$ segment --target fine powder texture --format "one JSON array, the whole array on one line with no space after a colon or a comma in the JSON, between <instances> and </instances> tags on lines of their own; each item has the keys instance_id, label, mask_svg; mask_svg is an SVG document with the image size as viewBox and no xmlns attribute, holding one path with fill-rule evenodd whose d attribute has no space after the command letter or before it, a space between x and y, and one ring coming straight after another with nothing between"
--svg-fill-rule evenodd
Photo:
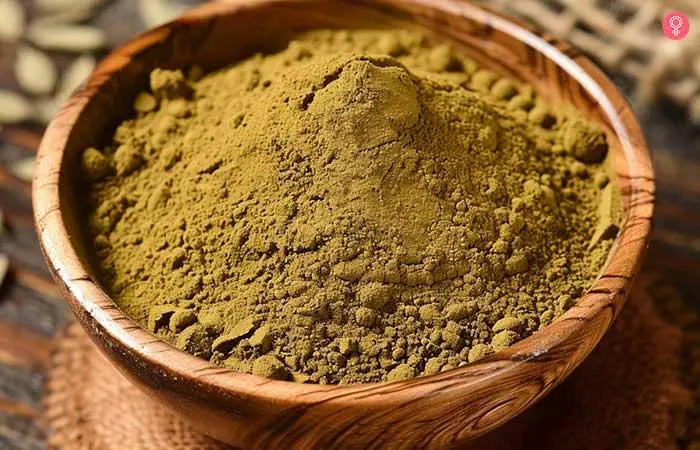
<instances>
[{"instance_id":1,"label":"fine powder texture","mask_svg":"<svg viewBox=\"0 0 700 450\"><path fill-rule=\"evenodd\" d=\"M501 77L413 30L366 30L362 31L318 31L302 34L279 53L255 56L204 77L196 66L188 72L157 70L151 74L151 91L140 94L133 103L137 116L119 126L109 146L83 152L83 171L90 186L90 228L103 285L125 313L177 347L235 370L299 382L350 383L398 380L445 370L483 358L541 329L570 307L591 284L604 264L619 222L618 198L606 171L607 140L601 129L570 108L546 104L531 88Z\"/></svg>"}]
</instances>

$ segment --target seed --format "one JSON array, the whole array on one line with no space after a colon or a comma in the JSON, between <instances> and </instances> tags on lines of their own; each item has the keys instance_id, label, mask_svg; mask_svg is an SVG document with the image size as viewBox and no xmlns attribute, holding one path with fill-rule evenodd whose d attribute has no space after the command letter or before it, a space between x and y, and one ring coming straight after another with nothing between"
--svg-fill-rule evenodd
<instances>
[{"instance_id":1,"label":"seed","mask_svg":"<svg viewBox=\"0 0 700 450\"><path fill-rule=\"evenodd\" d=\"M103 48L106 44L106 39L104 33L95 27L81 25L45 24L32 24L29 28L27 35L28 40L43 49L60 51L77 52L94 51Z\"/></svg>"},{"instance_id":2,"label":"seed","mask_svg":"<svg viewBox=\"0 0 700 450\"><path fill-rule=\"evenodd\" d=\"M35 163L35 157L30 157L21 160L14 163L10 165L10 171L17 177L25 181L30 182L33 176Z\"/></svg>"},{"instance_id":3,"label":"seed","mask_svg":"<svg viewBox=\"0 0 700 450\"><path fill-rule=\"evenodd\" d=\"M4 282L6 278L7 273L9 269L10 262L8 257L4 254L0 254L0 288Z\"/></svg>"},{"instance_id":4,"label":"seed","mask_svg":"<svg viewBox=\"0 0 700 450\"><path fill-rule=\"evenodd\" d=\"M173 19L179 15L184 11L183 7L171 4L168 0L139 0L139 14L144 25L148 28L153 28L161 25Z\"/></svg>"},{"instance_id":5,"label":"seed","mask_svg":"<svg viewBox=\"0 0 700 450\"><path fill-rule=\"evenodd\" d=\"M91 74L95 67L96 61L92 55L86 54L75 59L64 72L63 77L56 94L56 106L60 106L87 77Z\"/></svg>"},{"instance_id":6,"label":"seed","mask_svg":"<svg viewBox=\"0 0 700 450\"><path fill-rule=\"evenodd\" d=\"M7 90L0 90L0 123L17 123L29 119L32 115L32 105L23 97L15 92Z\"/></svg>"},{"instance_id":7,"label":"seed","mask_svg":"<svg viewBox=\"0 0 700 450\"><path fill-rule=\"evenodd\" d=\"M21 37L24 31L25 23L25 15L24 10L20 4L15 0L0 0L0 41L7 41L11 42L15 41Z\"/></svg>"},{"instance_id":8,"label":"seed","mask_svg":"<svg viewBox=\"0 0 700 450\"><path fill-rule=\"evenodd\" d=\"M18 83L23 90L31 94L38 95L43 95L52 91L56 83L57 77L57 71L52 60L44 53L29 46L23 45L18 48L16 61L14 67L14 74Z\"/></svg>"}]
</instances>

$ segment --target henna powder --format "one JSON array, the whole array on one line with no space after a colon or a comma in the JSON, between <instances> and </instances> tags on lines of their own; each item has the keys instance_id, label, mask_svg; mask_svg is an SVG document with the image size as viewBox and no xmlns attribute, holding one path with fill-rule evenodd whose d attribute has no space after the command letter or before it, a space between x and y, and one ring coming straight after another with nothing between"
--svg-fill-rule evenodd
<instances>
[{"instance_id":1,"label":"henna powder","mask_svg":"<svg viewBox=\"0 0 700 450\"><path fill-rule=\"evenodd\" d=\"M618 194L608 179L606 137L600 127L565 105L547 103L528 86L486 71L448 46L411 30L317 31L302 34L277 53L259 54L205 76L197 66L184 73L158 69L150 75L150 89L134 99L134 117L121 123L106 147L85 149L82 160L84 177L89 186L89 227L103 286L125 313L176 347L234 370L279 379L319 383L355 383L400 380L439 372L484 358L543 328L574 304L602 270L620 219Z\"/></svg>"}]
</instances>

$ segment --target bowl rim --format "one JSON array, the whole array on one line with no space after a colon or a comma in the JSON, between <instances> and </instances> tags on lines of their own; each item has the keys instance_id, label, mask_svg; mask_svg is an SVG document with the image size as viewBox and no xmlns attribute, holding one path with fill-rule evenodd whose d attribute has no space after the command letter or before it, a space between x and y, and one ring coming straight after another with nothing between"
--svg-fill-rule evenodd
<instances>
[{"instance_id":1,"label":"bowl rim","mask_svg":"<svg viewBox=\"0 0 700 450\"><path fill-rule=\"evenodd\" d=\"M85 106L112 74L130 62L123 54L133 55L168 39L178 23L207 20L265 3L282 2L286 0L246 0L234 2L215 2L196 7L174 21L136 37L108 55L65 104L48 127L39 149L33 185L34 220L43 253L49 267L72 309L93 340L106 336L123 347L119 351L159 369L162 378L189 379L209 393L246 395L277 404L313 403L322 395L333 394L333 402L363 402L363 393L378 391L393 395L371 397L370 404L408 400L434 383L456 380L466 389L497 383L497 379L543 358L555 347L564 343L578 333L590 333L593 321L602 321L605 325L589 347L580 350L586 354L592 350L616 316L637 273L649 238L654 199L654 176L647 145L638 123L627 102L612 82L590 60L574 51L568 45L518 21L480 6L451 0L410 0L399 2L444 10L468 20L483 23L526 44L566 71L597 103L606 116L621 143L629 173L619 175L629 182L627 219L610 254L608 267L575 306L541 331L486 359L441 373L397 382L326 386L265 379L253 375L234 372L184 352L157 338L121 312L93 278L72 243L62 215L59 187L60 169L71 129L80 119ZM404 389L390 389L400 384Z\"/></svg>"}]
</instances>

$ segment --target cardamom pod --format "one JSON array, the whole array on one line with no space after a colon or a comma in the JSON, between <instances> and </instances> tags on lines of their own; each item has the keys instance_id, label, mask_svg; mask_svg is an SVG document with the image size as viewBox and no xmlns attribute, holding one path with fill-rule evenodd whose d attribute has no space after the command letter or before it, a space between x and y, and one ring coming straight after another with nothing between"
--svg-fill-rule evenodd
<instances>
[{"instance_id":1,"label":"cardamom pod","mask_svg":"<svg viewBox=\"0 0 700 450\"><path fill-rule=\"evenodd\" d=\"M92 10L84 10L76 9L74 10L70 10L51 12L37 18L32 21L32 26L37 27L50 26L58 24L72 24L90 19L92 16Z\"/></svg>"},{"instance_id":2,"label":"cardamom pod","mask_svg":"<svg viewBox=\"0 0 700 450\"><path fill-rule=\"evenodd\" d=\"M59 12L71 10L85 10L92 9L100 5L105 0L35 0L34 4L40 14L55 12Z\"/></svg>"},{"instance_id":3,"label":"cardamom pod","mask_svg":"<svg viewBox=\"0 0 700 450\"><path fill-rule=\"evenodd\" d=\"M182 13L185 8L181 6L172 4L167 0L140 0L138 6L139 15L146 28L154 28L172 20Z\"/></svg>"},{"instance_id":4,"label":"cardamom pod","mask_svg":"<svg viewBox=\"0 0 700 450\"><path fill-rule=\"evenodd\" d=\"M7 41L12 42L17 40L23 35L25 26L25 13L23 8L17 0L0 0L0 41Z\"/></svg>"},{"instance_id":5,"label":"cardamom pod","mask_svg":"<svg viewBox=\"0 0 700 450\"><path fill-rule=\"evenodd\" d=\"M52 91L55 86L58 75L54 64L50 57L44 53L26 45L21 45L17 51L17 56L14 67L14 73L16 81L25 92L35 95L45 95Z\"/></svg>"},{"instance_id":6,"label":"cardamom pod","mask_svg":"<svg viewBox=\"0 0 700 450\"><path fill-rule=\"evenodd\" d=\"M66 69L63 73L63 76L58 88L55 98L57 106L60 106L72 93L92 72L96 65L95 57L89 54L84 54L74 60Z\"/></svg>"},{"instance_id":7,"label":"cardamom pod","mask_svg":"<svg viewBox=\"0 0 700 450\"><path fill-rule=\"evenodd\" d=\"M66 24L80 22L91 18L95 9L105 2L105 0L36 0L35 4L38 11L39 17L33 21L33 24L41 24L43 25L61 23Z\"/></svg>"},{"instance_id":8,"label":"cardamom pod","mask_svg":"<svg viewBox=\"0 0 700 450\"><path fill-rule=\"evenodd\" d=\"M45 50L51 50L72 52L76 53L80 52L93 51L103 48L106 44L106 38L104 34L100 29L90 26L82 25L52 24L40 24L38 25L33 23L29 28L27 35L27 39L32 43Z\"/></svg>"},{"instance_id":9,"label":"cardamom pod","mask_svg":"<svg viewBox=\"0 0 700 450\"><path fill-rule=\"evenodd\" d=\"M32 107L29 101L19 94L13 91L7 90L0 90L0 123L17 123L31 118L33 112Z\"/></svg>"},{"instance_id":10,"label":"cardamom pod","mask_svg":"<svg viewBox=\"0 0 700 450\"><path fill-rule=\"evenodd\" d=\"M32 179L34 170L35 162L35 157L29 157L13 163L9 167L10 171L17 177L24 181L30 182Z\"/></svg>"},{"instance_id":11,"label":"cardamom pod","mask_svg":"<svg viewBox=\"0 0 700 450\"><path fill-rule=\"evenodd\" d=\"M34 103L35 113L34 118L40 123L44 125L48 125L55 115L60 105L56 98L43 98L38 100Z\"/></svg>"}]
</instances>

